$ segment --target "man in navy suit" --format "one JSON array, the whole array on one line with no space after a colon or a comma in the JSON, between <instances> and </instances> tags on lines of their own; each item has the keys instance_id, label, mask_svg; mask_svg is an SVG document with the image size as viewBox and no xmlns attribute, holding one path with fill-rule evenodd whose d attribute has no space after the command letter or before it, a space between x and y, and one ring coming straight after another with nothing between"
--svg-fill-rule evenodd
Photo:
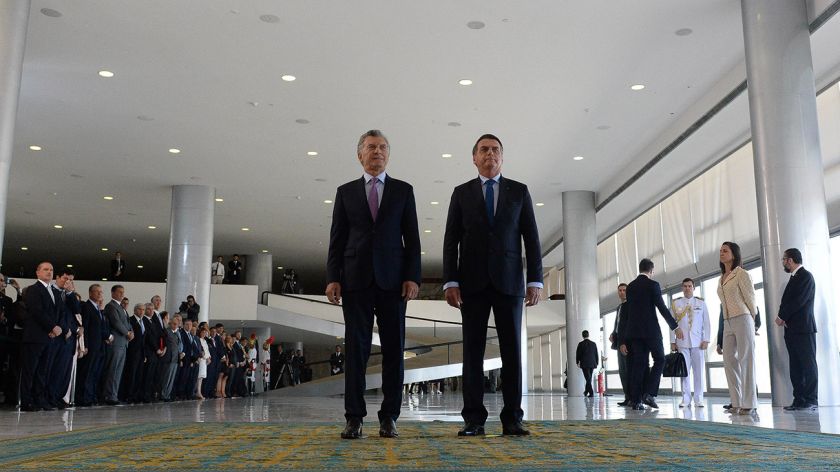
<instances>
[{"instance_id":1,"label":"man in navy suit","mask_svg":"<svg viewBox=\"0 0 840 472\"><path fill-rule=\"evenodd\" d=\"M56 409L48 403L48 388L47 381L50 369L50 345L54 338L64 334L58 322L59 315L56 294L52 289L53 267L50 262L41 262L36 269L37 281L26 289L24 300L27 308L21 351L22 364L21 381L21 411L51 410Z\"/></svg>"},{"instance_id":2,"label":"man in navy suit","mask_svg":"<svg viewBox=\"0 0 840 472\"><path fill-rule=\"evenodd\" d=\"M816 357L816 324L814 315L815 283L814 276L801 265L803 261L801 252L795 248L785 250L782 260L785 272L792 274L784 290L775 324L784 327L784 339L789 355L789 364L794 400L791 405L784 407L785 410L815 410L818 405L818 371Z\"/></svg>"},{"instance_id":3,"label":"man in navy suit","mask_svg":"<svg viewBox=\"0 0 840 472\"><path fill-rule=\"evenodd\" d=\"M89 300L81 305L82 322L85 329L83 335L88 353L80 359L78 365L79 369L76 380L76 406L90 406L99 401L97 397L97 386L100 380L106 352L106 344L111 338L109 325L100 307L103 300L103 291L100 284L92 284L89 288Z\"/></svg>"},{"instance_id":4,"label":"man in navy suit","mask_svg":"<svg viewBox=\"0 0 840 472\"><path fill-rule=\"evenodd\" d=\"M370 130L360 137L357 147L357 156L364 170L364 176L339 187L335 199L327 266L327 283L326 294L330 302L339 304L342 297L346 331L345 405L347 424L340 437L347 439L356 439L362 436L362 420L367 414L364 398L366 365L370 354L374 315L378 324L382 356L382 389L384 397L379 413L380 437L398 437L395 422L399 415L402 398L405 313L407 302L417 296L421 280L420 257L420 244L415 201L412 185L385 174L390 151L389 140L378 130Z\"/></svg>"},{"instance_id":5,"label":"man in navy suit","mask_svg":"<svg viewBox=\"0 0 840 472\"><path fill-rule=\"evenodd\" d=\"M71 379L72 369L77 347L77 338L79 334L83 334L83 330L80 326L76 315L81 313L80 303L76 296L73 282L75 275L71 268L64 268L58 272L53 290L58 296L59 325L63 328L63 335L56 339L56 353L50 373L49 383L50 387L49 402L55 407L66 407L70 405L63 399L67 393Z\"/></svg>"},{"instance_id":6,"label":"man in navy suit","mask_svg":"<svg viewBox=\"0 0 840 472\"><path fill-rule=\"evenodd\" d=\"M654 409L659 409L654 399L657 396L665 359L662 334L656 315L657 310L675 333L677 339L683 339L683 334L662 298L660 285L652 279L654 264L650 259L642 259L639 264L639 276L626 287L626 320L624 326L619 327L619 338L621 354L629 355L630 405L635 410L644 410L646 405ZM652 355L654 361L653 366L649 366L649 359Z\"/></svg>"},{"instance_id":7,"label":"man in navy suit","mask_svg":"<svg viewBox=\"0 0 840 472\"><path fill-rule=\"evenodd\" d=\"M473 162L480 176L455 188L451 198L444 239L443 258L444 289L448 304L461 310L464 345L463 380L464 407L461 413L466 425L458 432L459 436L483 435L488 412L483 403L483 364L489 315L492 307L501 350L504 406L500 415L504 435L526 435L530 432L523 427L521 354L522 305L531 306L538 304L542 285L542 271L540 242L531 197L526 185L502 176L503 146L499 138L489 133L479 138L473 148ZM527 285L523 277L522 247L524 241Z\"/></svg>"}]
</instances>

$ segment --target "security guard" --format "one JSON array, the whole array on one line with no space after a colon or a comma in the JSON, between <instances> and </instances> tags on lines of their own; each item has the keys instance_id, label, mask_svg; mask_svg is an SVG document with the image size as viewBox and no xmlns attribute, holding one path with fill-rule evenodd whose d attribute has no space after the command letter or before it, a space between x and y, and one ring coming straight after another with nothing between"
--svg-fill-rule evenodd
<instances>
[{"instance_id":1,"label":"security guard","mask_svg":"<svg viewBox=\"0 0 840 472\"><path fill-rule=\"evenodd\" d=\"M693 377L694 401L696 407L704 407L705 352L709 344L711 332L710 319L706 304L701 297L694 297L694 281L690 278L685 278L682 283L682 288L684 297L675 299L672 304L672 312L685 336L680 340L676 339L672 330L671 335L671 351L678 351L684 356L690 375L682 378L683 401L678 405L682 408L691 406L692 384L689 377Z\"/></svg>"}]
</instances>

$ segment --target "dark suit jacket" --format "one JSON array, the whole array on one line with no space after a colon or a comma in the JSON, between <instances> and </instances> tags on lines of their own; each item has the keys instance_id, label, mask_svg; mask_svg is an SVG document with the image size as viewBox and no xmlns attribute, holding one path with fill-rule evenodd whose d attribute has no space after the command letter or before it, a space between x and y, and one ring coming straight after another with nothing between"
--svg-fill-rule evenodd
<instances>
[{"instance_id":1,"label":"dark suit jacket","mask_svg":"<svg viewBox=\"0 0 840 472\"><path fill-rule=\"evenodd\" d=\"M144 352L147 359L158 359L157 355L157 351L166 345L166 342L164 330L153 314L151 318L144 318L144 324L146 328L144 336Z\"/></svg>"},{"instance_id":2,"label":"dark suit jacket","mask_svg":"<svg viewBox=\"0 0 840 472\"><path fill-rule=\"evenodd\" d=\"M58 305L50 296L48 289L39 281L37 281L27 289L24 298L27 310L27 314L24 325L24 331L22 341L24 343L49 343L51 339L49 334L55 326L59 324L59 312ZM59 303L60 299L56 298Z\"/></svg>"},{"instance_id":3,"label":"dark suit jacket","mask_svg":"<svg viewBox=\"0 0 840 472\"><path fill-rule=\"evenodd\" d=\"M54 293L59 304L59 324L62 328L62 338L67 343L76 343L78 329L80 325L75 315L81 313L81 305L73 292L63 294L65 299L63 303L61 302L62 290L55 288ZM68 332L73 334L68 338L64 337Z\"/></svg>"},{"instance_id":4,"label":"dark suit jacket","mask_svg":"<svg viewBox=\"0 0 840 472\"><path fill-rule=\"evenodd\" d=\"M576 351L576 363L579 363L581 368L586 368L593 369L597 367L599 359L598 358L598 351L596 343L588 339L583 339L578 345Z\"/></svg>"},{"instance_id":5,"label":"dark suit jacket","mask_svg":"<svg viewBox=\"0 0 840 472\"><path fill-rule=\"evenodd\" d=\"M523 279L522 247L524 242L528 283L543 281L540 242L531 197L526 185L500 176L498 186L499 193L492 229L487 216L481 180L476 178L456 187L452 194L444 239L443 266L444 282L458 282L462 293L469 294L482 290L489 285L505 295L525 296L525 283Z\"/></svg>"},{"instance_id":6,"label":"dark suit jacket","mask_svg":"<svg viewBox=\"0 0 840 472\"><path fill-rule=\"evenodd\" d=\"M110 269L111 267L111 278L123 278L125 274L126 260L122 258L118 261L117 259L112 259ZM119 275L116 274L119 270Z\"/></svg>"},{"instance_id":7,"label":"dark suit jacket","mask_svg":"<svg viewBox=\"0 0 840 472\"><path fill-rule=\"evenodd\" d=\"M178 333L181 339L182 348L182 352L185 354L183 360L184 365L188 365L193 362L193 356L196 355L193 351L193 346L191 342L191 335L183 329L179 329Z\"/></svg>"},{"instance_id":8,"label":"dark suit jacket","mask_svg":"<svg viewBox=\"0 0 840 472\"><path fill-rule=\"evenodd\" d=\"M812 274L803 267L802 267L790 278L783 293L778 314L779 318L786 322L786 333L799 334L816 333L817 329L814 316L815 282Z\"/></svg>"},{"instance_id":9,"label":"dark suit jacket","mask_svg":"<svg viewBox=\"0 0 840 472\"><path fill-rule=\"evenodd\" d=\"M664 302L662 298L660 285L655 281L644 275L640 274L636 279L628 284L626 301L625 305L627 321L623 334L620 333L621 344L626 344L627 340L647 338L662 340L662 335L656 315L657 309L673 331L678 325Z\"/></svg>"},{"instance_id":10,"label":"dark suit jacket","mask_svg":"<svg viewBox=\"0 0 840 472\"><path fill-rule=\"evenodd\" d=\"M81 311L84 329L85 345L90 352L104 352L105 341L110 337L110 329L107 320L98 310L98 306L94 306L95 302L87 301L81 305Z\"/></svg>"},{"instance_id":11,"label":"dark suit jacket","mask_svg":"<svg viewBox=\"0 0 840 472\"><path fill-rule=\"evenodd\" d=\"M614 324L614 328L612 333L613 337L613 341L611 344L611 349L618 350L620 345L620 338L619 334L622 330L626 329L626 314L625 303L621 303L616 310L616 318Z\"/></svg>"},{"instance_id":12,"label":"dark suit jacket","mask_svg":"<svg viewBox=\"0 0 840 472\"><path fill-rule=\"evenodd\" d=\"M400 290L403 281L413 281L419 285L421 281L420 254L420 242L413 189L410 184L386 175L383 194L375 223L372 218L368 204L364 177L347 183L339 187L335 199L327 264L327 283L339 282L344 290L352 291L368 288L374 284L384 290Z\"/></svg>"},{"instance_id":13,"label":"dark suit jacket","mask_svg":"<svg viewBox=\"0 0 840 472\"><path fill-rule=\"evenodd\" d=\"M132 314L129 318L129 322L135 337L128 343L127 354L129 356L144 356L144 335L140 325L143 319L142 316L139 323Z\"/></svg>"},{"instance_id":14,"label":"dark suit jacket","mask_svg":"<svg viewBox=\"0 0 840 472\"><path fill-rule=\"evenodd\" d=\"M230 277L237 277L241 274L242 268L242 261L237 261L232 260L228 262L228 267L229 271L227 275Z\"/></svg>"}]
</instances>

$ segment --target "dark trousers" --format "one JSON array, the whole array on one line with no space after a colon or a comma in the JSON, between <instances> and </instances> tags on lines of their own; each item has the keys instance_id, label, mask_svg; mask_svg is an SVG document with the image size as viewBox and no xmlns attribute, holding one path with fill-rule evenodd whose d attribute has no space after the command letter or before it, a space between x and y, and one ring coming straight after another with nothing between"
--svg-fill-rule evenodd
<instances>
[{"instance_id":1,"label":"dark trousers","mask_svg":"<svg viewBox=\"0 0 840 472\"><path fill-rule=\"evenodd\" d=\"M98 401L97 396L97 388L104 363L105 353L104 348L97 351L89 350L88 354L78 360L76 383L75 403L92 404Z\"/></svg>"},{"instance_id":2,"label":"dark trousers","mask_svg":"<svg viewBox=\"0 0 840 472\"><path fill-rule=\"evenodd\" d=\"M76 350L76 337L72 336L66 340L62 334L56 346L56 356L53 363L49 380L49 402L57 406L63 402L63 398L66 394L69 386L72 370L73 357Z\"/></svg>"},{"instance_id":3,"label":"dark trousers","mask_svg":"<svg viewBox=\"0 0 840 472\"><path fill-rule=\"evenodd\" d=\"M172 389L172 396L176 398L184 398L186 390L186 386L189 370L189 359L185 356L179 363L176 372Z\"/></svg>"},{"instance_id":4,"label":"dark trousers","mask_svg":"<svg viewBox=\"0 0 840 472\"><path fill-rule=\"evenodd\" d=\"M22 362L20 396L21 405L25 407L37 406L41 407L48 406L47 391L47 381L52 357L50 354L50 347L52 343L24 343L21 347L21 358Z\"/></svg>"},{"instance_id":5,"label":"dark trousers","mask_svg":"<svg viewBox=\"0 0 840 472\"><path fill-rule=\"evenodd\" d=\"M587 367L586 368L582 367L581 369L583 373L585 381L585 387L584 396L594 396L592 385L592 380L593 368Z\"/></svg>"},{"instance_id":6,"label":"dark trousers","mask_svg":"<svg viewBox=\"0 0 840 472\"><path fill-rule=\"evenodd\" d=\"M491 309L493 310L502 361L501 377L504 406L500 415L502 423L509 424L521 421L524 413L521 407L522 385L521 358L521 328L523 297L502 294L490 287L468 295L462 295L463 303L461 308L463 340L463 390L464 406L462 410L462 416L466 422L483 425L489 413L483 404L484 388L483 363L486 345L488 322Z\"/></svg>"},{"instance_id":7,"label":"dark trousers","mask_svg":"<svg viewBox=\"0 0 840 472\"><path fill-rule=\"evenodd\" d=\"M144 353L146 361L143 367L142 400L146 402L151 402L160 394L161 374L161 370L159 358L155 352L147 352Z\"/></svg>"},{"instance_id":8,"label":"dark trousers","mask_svg":"<svg viewBox=\"0 0 840 472\"><path fill-rule=\"evenodd\" d=\"M4 385L5 403L8 405L17 405L19 398L21 375L21 344L22 330L11 329L9 334L11 341L7 344L8 352L8 372L4 380Z\"/></svg>"},{"instance_id":9,"label":"dark trousers","mask_svg":"<svg viewBox=\"0 0 840 472\"><path fill-rule=\"evenodd\" d=\"M795 334L786 332L784 337L790 360L790 376L793 388L794 404L801 406L818 404L818 369L816 359L816 333Z\"/></svg>"},{"instance_id":10,"label":"dark trousers","mask_svg":"<svg viewBox=\"0 0 840 472\"><path fill-rule=\"evenodd\" d=\"M370 356L374 316L378 327L382 356L382 391L384 398L377 416L380 422L386 419L398 420L402 399L404 372L404 359L403 361L406 304L399 291L386 291L373 286L367 289L344 293L342 305L345 323L345 417L361 419L367 415L364 393L366 389L365 375L368 360Z\"/></svg>"},{"instance_id":11,"label":"dark trousers","mask_svg":"<svg viewBox=\"0 0 840 472\"><path fill-rule=\"evenodd\" d=\"M635 403L639 403L643 401L646 395L657 396L662 373L664 369L664 353L663 342L661 338L638 338L630 341L630 370L629 374L630 380L630 400ZM649 357L652 357L654 362L652 367L649 366Z\"/></svg>"},{"instance_id":12,"label":"dark trousers","mask_svg":"<svg viewBox=\"0 0 840 472\"><path fill-rule=\"evenodd\" d=\"M142 350L136 350L127 352L123 376L125 380L125 389L124 396L127 401L132 402L137 402L142 401L144 392L144 365L145 357Z\"/></svg>"},{"instance_id":13,"label":"dark trousers","mask_svg":"<svg viewBox=\"0 0 840 472\"><path fill-rule=\"evenodd\" d=\"M619 351L616 351L618 358L618 370L625 401L629 400L629 361L628 356L626 356Z\"/></svg>"}]
</instances>

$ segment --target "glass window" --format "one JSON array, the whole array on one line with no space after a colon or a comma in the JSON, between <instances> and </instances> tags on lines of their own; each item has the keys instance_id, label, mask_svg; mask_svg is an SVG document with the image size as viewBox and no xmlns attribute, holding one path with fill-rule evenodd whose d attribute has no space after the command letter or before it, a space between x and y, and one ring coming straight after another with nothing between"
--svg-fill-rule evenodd
<instances>
[{"instance_id":1,"label":"glass window","mask_svg":"<svg viewBox=\"0 0 840 472\"><path fill-rule=\"evenodd\" d=\"M769 351L767 335L767 325L768 323L767 314L762 311L761 319L762 325L757 331L755 342L756 380L758 393L771 393L770 380ZM759 307L765 307L764 289L755 290L756 302Z\"/></svg>"},{"instance_id":2,"label":"glass window","mask_svg":"<svg viewBox=\"0 0 840 472\"><path fill-rule=\"evenodd\" d=\"M728 391L728 384L726 379L725 372L723 367L713 367L709 369L709 385L706 389L720 389Z\"/></svg>"},{"instance_id":3,"label":"glass window","mask_svg":"<svg viewBox=\"0 0 840 472\"><path fill-rule=\"evenodd\" d=\"M763 283L763 278L762 265L748 270L748 272L753 282L753 284L757 285ZM763 305L758 305L761 306Z\"/></svg>"}]
</instances>

